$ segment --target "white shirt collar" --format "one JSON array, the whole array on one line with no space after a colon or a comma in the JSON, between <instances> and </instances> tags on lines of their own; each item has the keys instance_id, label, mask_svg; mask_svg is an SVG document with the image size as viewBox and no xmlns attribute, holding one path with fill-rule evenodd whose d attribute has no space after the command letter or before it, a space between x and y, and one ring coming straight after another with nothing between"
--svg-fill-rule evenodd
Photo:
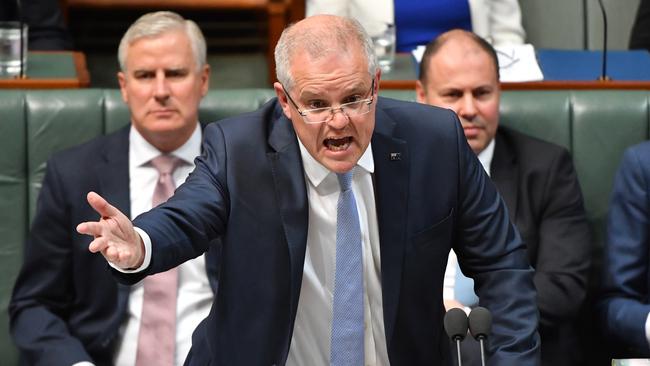
<instances>
[{"instance_id":1,"label":"white shirt collar","mask_svg":"<svg viewBox=\"0 0 650 366\"><path fill-rule=\"evenodd\" d=\"M493 138L485 149L478 154L478 158L488 176L490 176L491 172L490 170L491 162L493 158L495 146L495 139Z\"/></svg>"},{"instance_id":2,"label":"white shirt collar","mask_svg":"<svg viewBox=\"0 0 650 366\"><path fill-rule=\"evenodd\" d=\"M314 187L318 187L331 172L316 160L312 156L303 145L299 138L297 138L300 149L304 170L307 177ZM371 144L370 142L365 151L357 163L357 165L369 173L374 173L374 163Z\"/></svg>"},{"instance_id":3,"label":"white shirt collar","mask_svg":"<svg viewBox=\"0 0 650 366\"><path fill-rule=\"evenodd\" d=\"M130 151L131 155L129 159L129 164L136 167L142 166L146 164L154 158L162 154L161 152L144 138L137 129L131 126L129 135L130 143ZM177 149L171 152L170 154L179 158L192 165L194 158L200 154L201 134L201 128L198 122L194 131L188 140L181 146Z\"/></svg>"}]
</instances>

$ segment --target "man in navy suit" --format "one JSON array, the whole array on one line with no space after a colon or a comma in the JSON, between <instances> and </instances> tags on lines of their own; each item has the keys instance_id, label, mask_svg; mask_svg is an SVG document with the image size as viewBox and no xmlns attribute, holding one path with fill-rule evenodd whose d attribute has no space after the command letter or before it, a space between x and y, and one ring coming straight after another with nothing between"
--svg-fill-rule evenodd
<instances>
[{"instance_id":1,"label":"man in navy suit","mask_svg":"<svg viewBox=\"0 0 650 366\"><path fill-rule=\"evenodd\" d=\"M187 365L355 365L450 365L451 358L443 324L442 282L449 249L454 248L487 304L491 305L494 319L488 351L491 365L538 365L540 349L532 272L526 258L526 249L507 216L506 207L467 144L457 117L452 112L420 104L403 102L377 97L380 75L370 38L355 20L323 15L306 18L285 30L275 50L278 81L274 86L277 96L258 111L219 122L206 128L202 155L190 177L167 203L132 221L96 193L88 193L88 201L103 219L79 224L78 231L95 237L88 249L103 254L121 280L129 283L175 266L205 251L211 238L222 237L219 290L209 317L196 329ZM362 254L362 271L349 273L363 277L362 302L344 303L352 314L363 308L363 321L343 330L337 327L340 315L334 306L340 283L334 280L339 264L339 238L341 199L351 194L356 198L354 219ZM341 333L363 342L339 353ZM339 362L341 358L364 360L353 363ZM351 189L341 182L351 178Z\"/></svg>"},{"instance_id":2,"label":"man in navy suit","mask_svg":"<svg viewBox=\"0 0 650 366\"><path fill-rule=\"evenodd\" d=\"M539 331L542 342L542 364L550 366L573 366L581 363L582 353L574 351L579 347L578 320L587 292L587 282L591 259L591 238L577 176L569 152L560 146L528 136L510 128L499 125L500 86L497 54L490 44L475 34L461 30L452 30L441 35L428 44L423 57L417 89L418 101L454 110L458 114L469 144L505 201L512 221L518 229L527 246L529 260L535 271L534 280L537 292L537 302L540 313ZM462 293L464 281L452 254L446 276L445 301L447 307L475 307L478 301L469 287L469 295ZM480 365L479 358L470 363L470 356L477 354L475 350L468 350L464 365ZM472 341L462 343L468 346Z\"/></svg>"},{"instance_id":3,"label":"man in navy suit","mask_svg":"<svg viewBox=\"0 0 650 366\"><path fill-rule=\"evenodd\" d=\"M141 283L131 287L117 284L104 260L88 252L89 237L77 234L74 228L79 221L97 219L97 214L82 201L89 190L100 192L131 217L150 209L158 174L150 161L162 154L174 156L185 162L172 173L172 179L180 185L193 167L193 160L200 152L202 131L198 121L199 103L208 90L209 67L206 63L206 47L204 38L195 23L170 12L145 14L131 26L122 39L119 52L121 71L118 75L122 96L131 113L131 124L116 132L54 155L49 159L25 253L24 264L16 282L10 306L11 333L25 363L31 365L135 365L143 301L143 287ZM178 267L178 297L176 311L176 365L182 364L191 346L191 334L198 323L208 314L216 289L216 259L209 253Z\"/></svg>"},{"instance_id":4,"label":"man in navy suit","mask_svg":"<svg viewBox=\"0 0 650 366\"><path fill-rule=\"evenodd\" d=\"M604 250L603 296L598 306L603 331L614 357L619 358L650 358L650 259L649 255L650 243L650 204L648 200L650 189L650 142L644 142L626 150L615 178L610 201L607 229L607 239Z\"/></svg>"}]
</instances>

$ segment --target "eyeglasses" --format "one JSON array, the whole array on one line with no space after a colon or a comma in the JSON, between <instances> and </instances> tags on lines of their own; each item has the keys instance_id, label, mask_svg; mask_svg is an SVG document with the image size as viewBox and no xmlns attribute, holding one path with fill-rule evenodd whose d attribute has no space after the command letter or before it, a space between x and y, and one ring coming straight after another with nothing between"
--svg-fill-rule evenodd
<instances>
[{"instance_id":1,"label":"eyeglasses","mask_svg":"<svg viewBox=\"0 0 650 366\"><path fill-rule=\"evenodd\" d=\"M327 107L301 110L285 89L285 94L291 103L307 124L316 124L328 122L332 120L336 112L339 111L348 118L360 115L366 114L370 111L370 107L374 100L374 87L375 79L373 78L370 91L370 97L365 99L341 104L338 108L331 107Z\"/></svg>"}]
</instances>

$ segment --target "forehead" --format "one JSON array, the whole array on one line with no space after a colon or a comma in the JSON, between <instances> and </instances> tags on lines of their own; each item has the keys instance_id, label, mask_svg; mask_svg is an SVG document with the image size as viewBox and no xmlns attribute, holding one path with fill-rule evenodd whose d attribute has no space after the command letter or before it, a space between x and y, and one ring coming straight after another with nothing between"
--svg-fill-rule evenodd
<instances>
[{"instance_id":1,"label":"forehead","mask_svg":"<svg viewBox=\"0 0 650 366\"><path fill-rule=\"evenodd\" d=\"M142 37L130 43L127 49L126 60L126 64L131 67L179 67L186 66L193 62L194 58L189 37L183 30L178 29L164 32L159 35Z\"/></svg>"},{"instance_id":2,"label":"forehead","mask_svg":"<svg viewBox=\"0 0 650 366\"><path fill-rule=\"evenodd\" d=\"M295 87L300 92L307 90L314 89L313 92L320 91L324 92L362 86L366 85L370 86L371 78L368 72L368 64L364 53L360 50L329 50L320 55L314 57L305 52L297 52L291 59L290 66Z\"/></svg>"},{"instance_id":3,"label":"forehead","mask_svg":"<svg viewBox=\"0 0 650 366\"><path fill-rule=\"evenodd\" d=\"M434 81L432 87L441 83L465 82L478 83L498 83L493 60L486 51L472 42L467 41L463 42L451 41L441 47L431 58L428 68L429 75L429 79Z\"/></svg>"}]
</instances>

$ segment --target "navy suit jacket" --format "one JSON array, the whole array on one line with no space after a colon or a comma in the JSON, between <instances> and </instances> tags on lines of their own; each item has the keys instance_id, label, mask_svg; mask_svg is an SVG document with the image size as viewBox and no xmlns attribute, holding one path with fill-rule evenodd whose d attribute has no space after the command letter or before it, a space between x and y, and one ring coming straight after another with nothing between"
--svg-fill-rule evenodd
<instances>
[{"instance_id":1,"label":"navy suit jacket","mask_svg":"<svg viewBox=\"0 0 650 366\"><path fill-rule=\"evenodd\" d=\"M97 365L111 365L116 336L126 313L129 288L116 282L103 257L90 253L87 249L92 237L76 233L76 225L83 221L96 220L98 215L86 202L86 194L92 190L101 194L128 216L130 212L128 153L130 125L114 133L53 155L47 162L47 169L40 192L30 234L24 250L24 262L16 282L10 305L11 331L14 341L20 350L23 362L30 365L70 365L76 362L91 360ZM207 260L207 268L212 287L216 291L216 259Z\"/></svg>"},{"instance_id":2,"label":"navy suit jacket","mask_svg":"<svg viewBox=\"0 0 650 366\"><path fill-rule=\"evenodd\" d=\"M492 365L538 365L539 343L534 285L525 247L509 219L503 202L467 144L457 117L452 112L425 105L378 98L372 145L375 166L374 181L380 239L382 292L386 341L391 365L448 365L450 360L448 339L444 333L442 291L444 273L449 250L453 247L458 254L464 271L475 279L479 294L494 315L490 348ZM220 269L219 292L210 314L194 332L192 350L185 364L194 365L270 365L286 363L301 288L308 224L308 204L304 174L296 134L275 99L256 112L212 124L206 129L203 155L197 161L196 169L167 203L137 218L134 223L150 235L153 244L151 264L142 274L115 274L123 281L134 282L147 274L166 270L206 250L209 239L223 235Z\"/></svg>"},{"instance_id":3,"label":"navy suit jacket","mask_svg":"<svg viewBox=\"0 0 650 366\"><path fill-rule=\"evenodd\" d=\"M603 296L599 304L599 312L605 336L612 346L613 356L624 358L641 357L646 358L650 357L650 348L645 333L645 323L650 310L650 142L644 142L626 150L615 178L610 202L604 258Z\"/></svg>"},{"instance_id":4,"label":"navy suit jacket","mask_svg":"<svg viewBox=\"0 0 650 366\"><path fill-rule=\"evenodd\" d=\"M496 133L494 154L491 166L491 178L506 203L512 221L518 229L528 249L529 260L535 271L534 280L537 292L537 301L540 313L540 334L542 342L542 364L552 366L571 366L579 364L582 353L574 351L579 348L578 316L586 296L591 259L592 239L583 203L582 195L570 154L564 148L520 133L501 125Z\"/></svg>"}]
</instances>

